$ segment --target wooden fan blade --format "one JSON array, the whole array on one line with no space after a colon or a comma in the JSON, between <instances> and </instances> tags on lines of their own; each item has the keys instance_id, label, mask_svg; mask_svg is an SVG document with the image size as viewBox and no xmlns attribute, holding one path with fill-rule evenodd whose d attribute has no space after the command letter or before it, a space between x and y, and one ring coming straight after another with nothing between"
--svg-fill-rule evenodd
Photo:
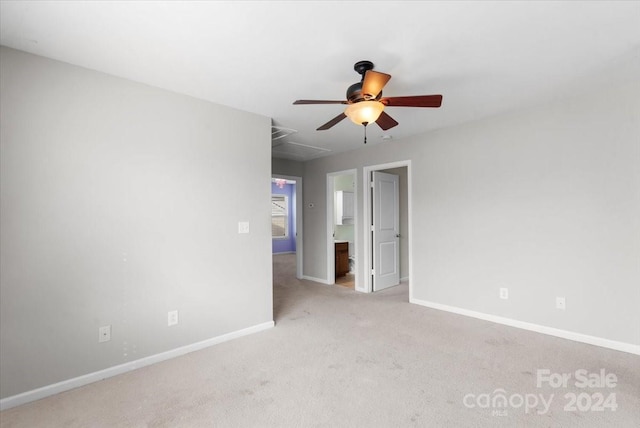
<instances>
[{"instance_id":1,"label":"wooden fan blade","mask_svg":"<svg viewBox=\"0 0 640 428\"><path fill-rule=\"evenodd\" d=\"M387 106L392 107L432 107L436 108L441 106L442 100L442 95L421 95L419 96L389 97L380 99L380 101Z\"/></svg>"},{"instance_id":2,"label":"wooden fan blade","mask_svg":"<svg viewBox=\"0 0 640 428\"><path fill-rule=\"evenodd\" d=\"M383 111L380 115L376 122L380 127L381 129L386 130L387 130L398 125L398 122L396 121L390 116L385 112Z\"/></svg>"},{"instance_id":3,"label":"wooden fan blade","mask_svg":"<svg viewBox=\"0 0 640 428\"><path fill-rule=\"evenodd\" d=\"M367 70L365 74L362 86L362 94L367 94L371 95L375 97L381 92L383 88L390 79L391 75L370 70Z\"/></svg>"},{"instance_id":4,"label":"wooden fan blade","mask_svg":"<svg viewBox=\"0 0 640 428\"><path fill-rule=\"evenodd\" d=\"M328 122L316 129L319 130L327 130L329 129L347 117L344 113L341 113L341 114L337 116Z\"/></svg>"},{"instance_id":5,"label":"wooden fan blade","mask_svg":"<svg viewBox=\"0 0 640 428\"><path fill-rule=\"evenodd\" d=\"M347 101L327 100L297 100L292 104L296 105L315 104L347 104Z\"/></svg>"}]
</instances>

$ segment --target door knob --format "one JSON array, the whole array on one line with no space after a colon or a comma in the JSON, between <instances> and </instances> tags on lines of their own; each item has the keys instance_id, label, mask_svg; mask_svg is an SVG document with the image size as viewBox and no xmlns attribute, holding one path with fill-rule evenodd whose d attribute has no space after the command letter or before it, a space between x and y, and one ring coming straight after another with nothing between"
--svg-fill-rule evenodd
<instances>
[{"instance_id":1,"label":"door knob","mask_svg":"<svg viewBox=\"0 0 640 428\"><path fill-rule=\"evenodd\" d=\"M400 237L400 234L398 234L394 235L398 238Z\"/></svg>"}]
</instances>

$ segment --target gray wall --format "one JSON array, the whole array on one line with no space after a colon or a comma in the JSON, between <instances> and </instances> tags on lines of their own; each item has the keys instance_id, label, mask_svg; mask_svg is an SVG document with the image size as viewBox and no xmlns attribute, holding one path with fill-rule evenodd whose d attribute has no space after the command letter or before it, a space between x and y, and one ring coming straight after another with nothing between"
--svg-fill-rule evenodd
<instances>
[{"instance_id":1,"label":"gray wall","mask_svg":"<svg viewBox=\"0 0 640 428\"><path fill-rule=\"evenodd\" d=\"M325 176L329 172L358 168L358 182L362 184L362 167L411 159L413 180L413 298L633 344L640 344L640 202L640 86L636 83L622 83L584 95L554 100L537 108L500 116L399 141L393 141L305 163L305 214L304 275L326 278ZM566 311L555 310L555 296L566 296ZM499 287L509 287L510 300L499 300ZM361 219L364 212L361 193L357 198Z\"/></svg>"},{"instance_id":2,"label":"gray wall","mask_svg":"<svg viewBox=\"0 0 640 428\"><path fill-rule=\"evenodd\" d=\"M272 321L271 243L269 210L270 192L270 119L5 48L0 51L1 174L0 307L0 395L4 398L32 389L256 325ZM112 324L112 341L98 344L98 326ZM167 311L179 309L179 325L167 328ZM237 222L250 221L251 234L239 236Z\"/></svg>"},{"instance_id":3,"label":"gray wall","mask_svg":"<svg viewBox=\"0 0 640 428\"><path fill-rule=\"evenodd\" d=\"M284 175L298 177L302 177L304 170L304 163L292 160L277 158L271 158L272 174L279 175Z\"/></svg>"}]
</instances>

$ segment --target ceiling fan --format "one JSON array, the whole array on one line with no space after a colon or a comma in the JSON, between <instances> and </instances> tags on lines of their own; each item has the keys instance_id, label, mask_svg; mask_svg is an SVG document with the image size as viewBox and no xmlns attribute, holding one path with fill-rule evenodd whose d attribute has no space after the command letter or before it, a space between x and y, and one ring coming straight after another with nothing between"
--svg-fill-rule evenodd
<instances>
[{"instance_id":1,"label":"ceiling fan","mask_svg":"<svg viewBox=\"0 0 640 428\"><path fill-rule=\"evenodd\" d=\"M354 66L354 70L362 76L361 81L354 84L349 87L346 94L347 99L343 101L327 100L296 100L293 105L316 104L342 104L347 105L345 111L317 129L326 131L347 117L357 124L366 126L372 122L377 123L384 131L399 125L396 121L384 111L384 107L428 107L437 108L441 106L442 100L442 95L427 95L392 97L382 97L382 89L390 79L391 75L379 72L373 70L373 62L364 60L357 62Z\"/></svg>"}]
</instances>

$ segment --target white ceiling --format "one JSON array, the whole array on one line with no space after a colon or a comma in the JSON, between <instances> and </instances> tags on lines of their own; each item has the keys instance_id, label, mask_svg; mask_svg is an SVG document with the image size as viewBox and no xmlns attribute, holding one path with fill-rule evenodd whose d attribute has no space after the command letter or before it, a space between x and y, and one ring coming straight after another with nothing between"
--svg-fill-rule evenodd
<instances>
[{"instance_id":1,"label":"white ceiling","mask_svg":"<svg viewBox=\"0 0 640 428\"><path fill-rule=\"evenodd\" d=\"M385 96L443 94L444 101L441 109L391 108L385 110L401 124L385 133L396 139L540 103L621 80L636 79L640 76L640 1L501 2L401 2L397 1L337 2L322 1L204 2L160 2L2 1L0 11L0 42L4 45L273 118L274 124L298 131L273 141L277 151L282 158L305 159L362 147L363 128L345 120L326 132L314 130L344 110L341 105L291 105L295 99L344 99L347 87L360 79L352 64L363 59L374 61L376 69L394 76L384 89ZM383 131L374 125L367 127L369 144L390 144L382 140Z\"/></svg>"}]
</instances>

